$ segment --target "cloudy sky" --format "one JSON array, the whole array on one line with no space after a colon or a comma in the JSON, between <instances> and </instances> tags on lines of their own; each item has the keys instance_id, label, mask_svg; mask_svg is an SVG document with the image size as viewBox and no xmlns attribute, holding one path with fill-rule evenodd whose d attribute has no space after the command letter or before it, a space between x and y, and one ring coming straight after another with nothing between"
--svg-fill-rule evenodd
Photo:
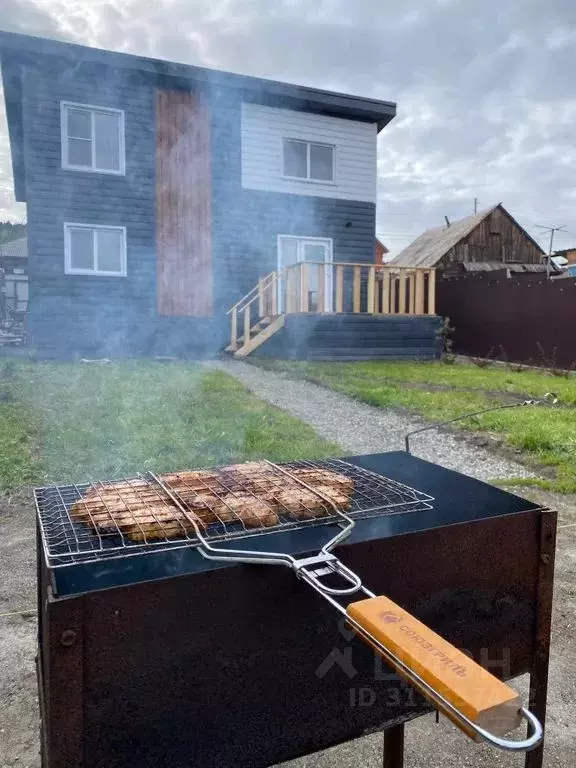
<instances>
[{"instance_id":1,"label":"cloudy sky","mask_svg":"<svg viewBox=\"0 0 576 768\"><path fill-rule=\"evenodd\" d=\"M68 41L397 101L398 117L379 135L378 232L394 254L427 227L442 223L444 214L455 220L472 212L475 197L481 210L499 201L535 236L548 243L536 225L567 226L568 233L557 235L556 248L576 244L576 5L572 0L356 0L95 0L0 0L0 26L7 30L62 39ZM23 220L26 208L13 200L4 114L0 119L0 217Z\"/></svg>"}]
</instances>

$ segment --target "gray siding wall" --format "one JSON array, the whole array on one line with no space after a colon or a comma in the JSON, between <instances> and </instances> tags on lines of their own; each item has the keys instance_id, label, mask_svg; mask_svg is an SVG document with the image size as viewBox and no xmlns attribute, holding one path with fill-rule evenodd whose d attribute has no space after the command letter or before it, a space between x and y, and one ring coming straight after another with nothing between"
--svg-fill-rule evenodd
<instances>
[{"instance_id":1,"label":"gray siding wall","mask_svg":"<svg viewBox=\"0 0 576 768\"><path fill-rule=\"evenodd\" d=\"M24 72L24 119L29 236L30 310L30 329L33 342L40 348L57 353L67 349L96 354L137 352L142 343L141 334L155 312L155 225L153 88L125 72L105 71L84 66L65 68L45 59L38 67ZM60 100L117 108L125 110L126 176L121 176L61 169ZM78 276L64 274L64 246L63 225L64 221L127 226L127 277Z\"/></svg>"}]
</instances>

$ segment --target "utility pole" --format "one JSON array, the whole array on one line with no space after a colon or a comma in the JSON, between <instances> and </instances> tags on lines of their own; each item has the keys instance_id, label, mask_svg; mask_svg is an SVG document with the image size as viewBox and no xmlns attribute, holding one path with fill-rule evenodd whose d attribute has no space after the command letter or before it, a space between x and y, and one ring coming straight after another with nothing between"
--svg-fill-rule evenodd
<instances>
[{"instance_id":1,"label":"utility pole","mask_svg":"<svg viewBox=\"0 0 576 768\"><path fill-rule=\"evenodd\" d=\"M544 230L550 232L549 250L546 265L547 265L546 274L547 279L551 278L550 277L551 260L553 244L554 236L555 232L566 231L566 226L558 227L548 227L540 225L535 225L536 227Z\"/></svg>"},{"instance_id":2,"label":"utility pole","mask_svg":"<svg viewBox=\"0 0 576 768\"><path fill-rule=\"evenodd\" d=\"M477 214L478 210L478 197L475 197L474 200L474 214Z\"/></svg>"}]
</instances>

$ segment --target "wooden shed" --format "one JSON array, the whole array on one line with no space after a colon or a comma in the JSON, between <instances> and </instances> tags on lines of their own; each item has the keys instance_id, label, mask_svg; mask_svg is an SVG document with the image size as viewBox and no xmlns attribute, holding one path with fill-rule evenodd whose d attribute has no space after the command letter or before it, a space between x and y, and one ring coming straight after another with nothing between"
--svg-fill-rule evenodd
<instances>
[{"instance_id":1,"label":"wooden shed","mask_svg":"<svg viewBox=\"0 0 576 768\"><path fill-rule=\"evenodd\" d=\"M543 250L535 240L519 224L508 212L500 202L492 208L449 224L426 231L392 260L391 265L401 267L417 267L436 268L446 275L460 272L463 264L487 264L491 265L514 264L541 264L545 255Z\"/></svg>"}]
</instances>

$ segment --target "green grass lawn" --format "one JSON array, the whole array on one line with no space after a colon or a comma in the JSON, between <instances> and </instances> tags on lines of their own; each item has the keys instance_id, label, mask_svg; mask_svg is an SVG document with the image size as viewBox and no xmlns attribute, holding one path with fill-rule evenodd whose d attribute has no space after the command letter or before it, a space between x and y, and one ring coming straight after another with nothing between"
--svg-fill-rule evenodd
<instances>
[{"instance_id":1,"label":"green grass lawn","mask_svg":"<svg viewBox=\"0 0 576 768\"><path fill-rule=\"evenodd\" d=\"M283 461L299 458L316 458L340 453L338 447L318 438L311 428L285 413L254 398L232 378L221 372L208 370L194 364L133 361L107 364L87 363L24 363L0 360L0 488L9 489L28 483L70 482L127 475L148 470L162 471L261 458Z\"/></svg>"},{"instance_id":2,"label":"green grass lawn","mask_svg":"<svg viewBox=\"0 0 576 768\"><path fill-rule=\"evenodd\" d=\"M516 371L504 366L479 367L472 364L456 364L405 362L309 363L258 360L258 364L299 377L303 377L376 406L406 408L432 421L446 420L468 412L501 404L516 402L528 397L538 398L551 391L556 393L564 407L556 409L545 407L513 409L487 414L460 422L459 428L486 432L499 436L506 445L521 450L529 461L549 468L552 478L534 481L540 486L570 493L576 492L576 385L576 377L568 378L531 370Z\"/></svg>"}]
</instances>

